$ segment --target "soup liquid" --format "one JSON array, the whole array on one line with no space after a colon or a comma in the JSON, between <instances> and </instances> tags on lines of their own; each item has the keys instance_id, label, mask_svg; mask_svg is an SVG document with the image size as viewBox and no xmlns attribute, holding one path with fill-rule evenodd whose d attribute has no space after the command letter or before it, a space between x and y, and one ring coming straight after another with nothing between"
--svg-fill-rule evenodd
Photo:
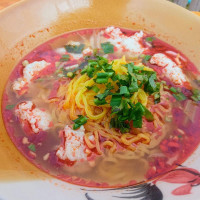
<instances>
[{"instance_id":1,"label":"soup liquid","mask_svg":"<svg viewBox=\"0 0 200 200\"><path fill-rule=\"evenodd\" d=\"M138 144L137 150L134 152L124 149L120 149L111 155L105 150L104 155L98 155L92 163L87 161L77 162L72 166L65 164L57 159L56 152L63 140L59 137L59 132L67 125L65 121L61 122L59 127L53 127L47 131L40 132L39 134L27 134L16 117L13 109L8 109L8 105L16 105L21 102L30 100L39 108L43 108L52 115L52 108L48 100L58 88L57 85L60 79L55 72L56 68L55 63L60 61L61 55L57 52L58 48L62 48L70 41L75 41L85 45L94 49L100 48L99 34L102 29L90 29L86 30L81 30L69 33L59 36L39 46L22 59L12 72L5 88L3 99L3 112L4 122L8 133L14 143L19 150L28 160L41 169L58 178L74 184L98 187L112 187L123 186L142 182L162 174L176 167L189 157L199 144L200 137L199 132L200 125L199 121L200 117L199 103L192 106L194 113L187 114L186 105L190 99L183 102L177 102L170 99L171 110L167 115L170 120L165 119L164 125L161 129L152 133L150 145ZM43 60L52 64L49 70L53 72L45 76L40 77L32 82L28 91L24 95L18 96L12 89L13 82L22 75L23 66L22 63L25 59L31 62ZM154 46L150 48L148 54L151 55L168 51L178 52L185 59L184 64L184 72L192 84L198 87L194 80L198 75L198 71L188 59L175 49L162 41L155 39ZM118 52L107 56L110 58L120 58L125 55L127 60L130 61L135 57L129 52ZM134 31L122 29L123 33L128 36L134 35ZM34 144L36 149L34 153L30 153L29 144ZM75 64L79 64L83 61L79 61L68 63L65 67ZM159 72L159 67L153 66L154 70L158 72L158 77L163 77ZM59 123L59 119L53 122L53 124ZM23 142L28 138L29 143ZM163 147L167 153L162 152ZM173 55L168 55L170 57L174 59ZM148 66L153 67L148 62Z\"/></svg>"}]
</instances>

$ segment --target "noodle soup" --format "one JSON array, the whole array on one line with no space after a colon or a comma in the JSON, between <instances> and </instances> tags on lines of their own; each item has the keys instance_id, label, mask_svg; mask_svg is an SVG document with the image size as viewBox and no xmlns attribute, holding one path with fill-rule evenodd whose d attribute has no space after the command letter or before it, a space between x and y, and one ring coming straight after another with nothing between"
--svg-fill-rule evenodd
<instances>
[{"instance_id":1,"label":"noodle soup","mask_svg":"<svg viewBox=\"0 0 200 200\"><path fill-rule=\"evenodd\" d=\"M200 108L199 73L193 64L179 51L155 37L140 31L134 31L110 27L105 28L81 30L64 34L41 45L28 54L13 70L6 85L3 98L3 118L8 133L14 143L27 159L39 168L56 177L68 182L80 185L99 187L114 187L140 183L161 175L176 167L189 157L199 144L200 136L198 132L200 125Z\"/></svg>"}]
</instances>

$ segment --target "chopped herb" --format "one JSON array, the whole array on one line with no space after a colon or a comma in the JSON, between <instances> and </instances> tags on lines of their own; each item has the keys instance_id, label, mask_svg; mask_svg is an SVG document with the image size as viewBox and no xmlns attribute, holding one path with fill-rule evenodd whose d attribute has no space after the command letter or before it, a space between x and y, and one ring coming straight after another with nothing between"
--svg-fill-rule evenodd
<instances>
[{"instance_id":1,"label":"chopped herb","mask_svg":"<svg viewBox=\"0 0 200 200\"><path fill-rule=\"evenodd\" d=\"M121 86L120 89L120 94L122 95L129 96L130 94L127 86Z\"/></svg>"},{"instance_id":2,"label":"chopped herb","mask_svg":"<svg viewBox=\"0 0 200 200\"><path fill-rule=\"evenodd\" d=\"M30 144L28 147L31 151L35 152L36 150L36 148L34 144Z\"/></svg>"},{"instance_id":3,"label":"chopped herb","mask_svg":"<svg viewBox=\"0 0 200 200\"><path fill-rule=\"evenodd\" d=\"M133 126L136 128L141 128L142 126L142 117L145 113L145 110L142 104L138 102L138 103L134 105L134 106L131 110L131 115L130 113L129 120L130 118L133 122Z\"/></svg>"},{"instance_id":4,"label":"chopped herb","mask_svg":"<svg viewBox=\"0 0 200 200\"><path fill-rule=\"evenodd\" d=\"M104 93L99 94L94 97L97 98L100 100L103 100L105 98L109 95L111 94L110 90L106 89L104 92Z\"/></svg>"},{"instance_id":5,"label":"chopped herb","mask_svg":"<svg viewBox=\"0 0 200 200\"><path fill-rule=\"evenodd\" d=\"M111 85L111 82L110 82L106 84L106 89L110 90L114 89L114 86Z\"/></svg>"},{"instance_id":6,"label":"chopped herb","mask_svg":"<svg viewBox=\"0 0 200 200\"><path fill-rule=\"evenodd\" d=\"M155 82L156 78L156 74L154 73L152 74L151 74L145 85L144 90L150 94L151 94L160 90L160 83L157 83Z\"/></svg>"},{"instance_id":7,"label":"chopped herb","mask_svg":"<svg viewBox=\"0 0 200 200\"><path fill-rule=\"evenodd\" d=\"M93 86L92 89L92 90L97 93L101 90L96 86Z\"/></svg>"},{"instance_id":8,"label":"chopped herb","mask_svg":"<svg viewBox=\"0 0 200 200\"><path fill-rule=\"evenodd\" d=\"M86 86L87 89L90 90L92 89L94 92L98 93L100 89L95 85L93 86Z\"/></svg>"},{"instance_id":9,"label":"chopped herb","mask_svg":"<svg viewBox=\"0 0 200 200\"><path fill-rule=\"evenodd\" d=\"M174 93L177 93L177 89L173 87L172 86L169 90Z\"/></svg>"},{"instance_id":10,"label":"chopped herb","mask_svg":"<svg viewBox=\"0 0 200 200\"><path fill-rule=\"evenodd\" d=\"M90 90L94 87L92 86L86 86L87 89Z\"/></svg>"},{"instance_id":11,"label":"chopped herb","mask_svg":"<svg viewBox=\"0 0 200 200\"><path fill-rule=\"evenodd\" d=\"M113 81L115 81L119 80L119 75L115 74L113 74L115 75L111 77Z\"/></svg>"},{"instance_id":12,"label":"chopped herb","mask_svg":"<svg viewBox=\"0 0 200 200\"><path fill-rule=\"evenodd\" d=\"M109 42L104 42L106 43L101 43L101 46L105 54L114 53L114 45L113 45Z\"/></svg>"},{"instance_id":13,"label":"chopped herb","mask_svg":"<svg viewBox=\"0 0 200 200\"><path fill-rule=\"evenodd\" d=\"M108 82L109 75L106 73L97 73L97 79L96 77L95 82L99 84L106 83Z\"/></svg>"},{"instance_id":14,"label":"chopped herb","mask_svg":"<svg viewBox=\"0 0 200 200\"><path fill-rule=\"evenodd\" d=\"M143 60L145 61L149 61L150 60L152 56L148 55L144 55Z\"/></svg>"},{"instance_id":15,"label":"chopped herb","mask_svg":"<svg viewBox=\"0 0 200 200\"><path fill-rule=\"evenodd\" d=\"M155 92L154 95L154 103L156 104L160 102L160 92Z\"/></svg>"},{"instance_id":16,"label":"chopped herb","mask_svg":"<svg viewBox=\"0 0 200 200\"><path fill-rule=\"evenodd\" d=\"M144 115L148 122L149 121L153 121L154 119L153 115L147 108L143 106L144 110L145 110Z\"/></svg>"},{"instance_id":17,"label":"chopped herb","mask_svg":"<svg viewBox=\"0 0 200 200\"><path fill-rule=\"evenodd\" d=\"M195 101L196 102L200 101L200 90L196 89L194 89L192 90L193 96L192 94L191 99Z\"/></svg>"},{"instance_id":18,"label":"chopped herb","mask_svg":"<svg viewBox=\"0 0 200 200\"><path fill-rule=\"evenodd\" d=\"M174 94L173 93L174 98L178 101L182 101L187 99L185 95L181 92L182 93Z\"/></svg>"},{"instance_id":19,"label":"chopped herb","mask_svg":"<svg viewBox=\"0 0 200 200\"><path fill-rule=\"evenodd\" d=\"M121 133L125 133L130 131L130 125L128 123L119 121L117 118L112 118L110 122L110 126L111 128L115 128L120 129Z\"/></svg>"},{"instance_id":20,"label":"chopped herb","mask_svg":"<svg viewBox=\"0 0 200 200\"><path fill-rule=\"evenodd\" d=\"M108 71L107 69L106 73L108 74L108 77L112 77L114 74L115 73L113 69L112 71L110 70Z\"/></svg>"},{"instance_id":21,"label":"chopped herb","mask_svg":"<svg viewBox=\"0 0 200 200\"><path fill-rule=\"evenodd\" d=\"M88 118L87 117L82 115L78 115L78 118L72 121L76 124L73 125L73 129L75 130L79 128L86 123L87 123Z\"/></svg>"},{"instance_id":22,"label":"chopped herb","mask_svg":"<svg viewBox=\"0 0 200 200\"><path fill-rule=\"evenodd\" d=\"M10 110L14 108L16 106L14 105L6 105L6 110Z\"/></svg>"},{"instance_id":23,"label":"chopped herb","mask_svg":"<svg viewBox=\"0 0 200 200\"><path fill-rule=\"evenodd\" d=\"M183 136L182 135L178 135L178 138L182 138Z\"/></svg>"},{"instance_id":24,"label":"chopped herb","mask_svg":"<svg viewBox=\"0 0 200 200\"><path fill-rule=\"evenodd\" d=\"M95 68L91 66L87 66L86 68L86 72L89 77L92 78L94 74L95 70ZM84 69L82 72L83 75L84 71Z\"/></svg>"},{"instance_id":25,"label":"chopped herb","mask_svg":"<svg viewBox=\"0 0 200 200\"><path fill-rule=\"evenodd\" d=\"M60 62L64 62L69 60L70 56L66 54L64 55L62 55L61 59L60 57Z\"/></svg>"},{"instance_id":26,"label":"chopped herb","mask_svg":"<svg viewBox=\"0 0 200 200\"><path fill-rule=\"evenodd\" d=\"M111 102L110 103L111 107L120 106L122 98L122 96L120 95L112 95Z\"/></svg>"},{"instance_id":27,"label":"chopped herb","mask_svg":"<svg viewBox=\"0 0 200 200\"><path fill-rule=\"evenodd\" d=\"M65 48L67 52L72 53L78 54L82 53L83 50L85 46L84 44L77 45L73 45L69 44L70 45L65 45Z\"/></svg>"},{"instance_id":28,"label":"chopped herb","mask_svg":"<svg viewBox=\"0 0 200 200\"><path fill-rule=\"evenodd\" d=\"M139 88L138 87L137 81L133 80L135 81L132 81L129 87L129 91L132 92L130 93L137 92Z\"/></svg>"},{"instance_id":29,"label":"chopped herb","mask_svg":"<svg viewBox=\"0 0 200 200\"><path fill-rule=\"evenodd\" d=\"M193 96L191 96L191 99L196 102L200 101L197 97Z\"/></svg>"},{"instance_id":30,"label":"chopped herb","mask_svg":"<svg viewBox=\"0 0 200 200\"><path fill-rule=\"evenodd\" d=\"M150 42L150 43L154 41L156 38L154 37L147 37L145 38L146 42Z\"/></svg>"},{"instance_id":31,"label":"chopped herb","mask_svg":"<svg viewBox=\"0 0 200 200\"><path fill-rule=\"evenodd\" d=\"M95 98L94 101L95 105L100 106L98 105L103 105L107 104L106 100L104 99L101 100L97 98Z\"/></svg>"}]
</instances>

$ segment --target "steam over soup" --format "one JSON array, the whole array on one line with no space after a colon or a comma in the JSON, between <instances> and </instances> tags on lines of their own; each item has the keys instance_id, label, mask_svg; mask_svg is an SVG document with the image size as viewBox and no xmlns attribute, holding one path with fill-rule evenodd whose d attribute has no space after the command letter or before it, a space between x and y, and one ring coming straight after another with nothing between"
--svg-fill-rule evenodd
<instances>
[{"instance_id":1,"label":"steam over soup","mask_svg":"<svg viewBox=\"0 0 200 200\"><path fill-rule=\"evenodd\" d=\"M142 182L164 173L174 168L188 158L198 145L200 138L200 108L199 73L192 63L181 53L174 48L153 36L140 31L133 31L111 27L101 29L93 29L81 30L65 34L51 40L41 45L28 54L14 69L8 81L3 98L3 112L4 122L8 132L17 147L30 161L43 170L58 178L72 183L89 186L109 187L122 186Z\"/></svg>"}]
</instances>

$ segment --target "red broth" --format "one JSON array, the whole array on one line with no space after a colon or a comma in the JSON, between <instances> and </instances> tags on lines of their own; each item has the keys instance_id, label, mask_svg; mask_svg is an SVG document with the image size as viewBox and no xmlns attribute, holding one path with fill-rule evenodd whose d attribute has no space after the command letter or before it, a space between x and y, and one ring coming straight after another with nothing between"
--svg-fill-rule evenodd
<instances>
[{"instance_id":1,"label":"red broth","mask_svg":"<svg viewBox=\"0 0 200 200\"><path fill-rule=\"evenodd\" d=\"M109 60L120 58L125 55L128 61L137 60L156 71L158 79L163 83L163 90L166 98L159 103L152 106L150 109L162 124L144 121L146 128L150 133L151 142L148 144L137 143L135 151L125 149L122 145L118 144L117 149L112 155L108 154L105 149L103 154L99 155L96 149L92 149L92 155L88 159L83 161L61 160L55 155L60 145L64 144L64 139L60 137L65 126L72 123L67 124L63 122L59 122L59 126L57 126L58 121L50 120L47 130L40 129L37 133L33 133L33 127L25 121L20 120L15 111L21 102L32 101L33 105L30 112L37 108L41 109L37 112L47 112L52 115L52 107L48 100L55 100L60 86L70 83L71 79L62 76L62 68L68 69L71 66L84 64L84 57L81 53L77 54L67 53L63 47L71 41L78 42L92 49L98 49L101 55L105 56L102 52L99 35L103 29L87 29L68 33L61 35L39 46L22 59L14 69L9 78L4 91L2 105L4 124L11 139L22 154L31 162L38 167L51 175L68 182L80 185L96 187L113 187L130 185L146 181L162 174L176 167L185 161L199 145L200 137L199 133L200 125L200 108L198 98L198 91L200 84L199 73L196 67L180 52L173 47L153 36L144 33L138 42L146 49L140 54L136 54L122 48L120 51L120 46L114 45L114 53L105 55ZM163 73L163 68L144 59L144 55L148 55L152 56L157 53L161 53L165 55L179 66L188 80L177 86L172 80ZM25 59L30 63L43 60L50 64L46 67L34 75L30 82L17 92L13 90L13 82L23 76L24 65L22 64ZM175 94L168 88L175 87L179 92L185 96L184 100L178 101L173 95ZM120 29L125 37L130 37L134 35L136 31ZM69 55L66 61L59 62L64 53ZM103 34L104 40L109 39L110 35ZM100 142L104 142L106 138L99 136ZM194 89L196 89L196 93L194 95ZM196 99L192 98L196 95ZM170 111L166 111L169 107Z\"/></svg>"}]
</instances>

